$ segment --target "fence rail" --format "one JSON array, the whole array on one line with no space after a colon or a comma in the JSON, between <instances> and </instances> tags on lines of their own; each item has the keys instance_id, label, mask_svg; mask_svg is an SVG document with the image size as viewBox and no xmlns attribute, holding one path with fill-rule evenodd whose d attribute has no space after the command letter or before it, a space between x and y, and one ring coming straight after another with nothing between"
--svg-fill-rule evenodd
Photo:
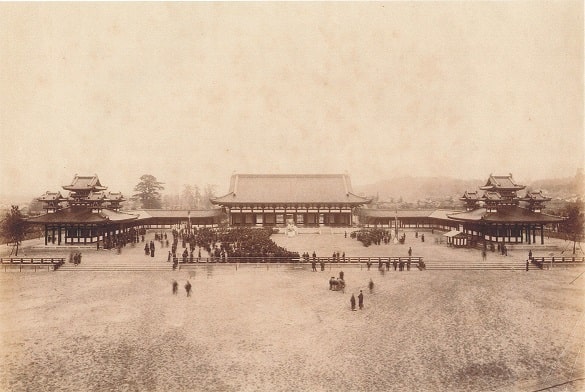
<instances>
[{"instance_id":1,"label":"fence rail","mask_svg":"<svg viewBox=\"0 0 585 392\"><path fill-rule=\"evenodd\" d=\"M228 257L224 258L218 257L196 258L192 260L188 258L187 259L179 258L177 261L180 266L184 266L192 264L203 263L312 263L313 261L317 264L323 263L328 264L366 264L377 265L389 263L410 263L420 269L424 268L424 262L422 257L394 257L390 256L388 257L318 257L309 259L296 257Z\"/></svg>"},{"instance_id":2,"label":"fence rail","mask_svg":"<svg viewBox=\"0 0 585 392\"><path fill-rule=\"evenodd\" d=\"M531 263L542 269L546 267L551 268L555 266L577 266L585 264L585 257L558 257L551 256L547 257L533 257L529 259Z\"/></svg>"},{"instance_id":3,"label":"fence rail","mask_svg":"<svg viewBox=\"0 0 585 392\"><path fill-rule=\"evenodd\" d=\"M42 269L47 268L47 270L57 270L60 266L64 264L65 260L64 258L0 258L0 264L4 267L4 271L7 271L8 267L18 267L21 272L23 267L33 267L35 271L42 268Z\"/></svg>"}]
</instances>

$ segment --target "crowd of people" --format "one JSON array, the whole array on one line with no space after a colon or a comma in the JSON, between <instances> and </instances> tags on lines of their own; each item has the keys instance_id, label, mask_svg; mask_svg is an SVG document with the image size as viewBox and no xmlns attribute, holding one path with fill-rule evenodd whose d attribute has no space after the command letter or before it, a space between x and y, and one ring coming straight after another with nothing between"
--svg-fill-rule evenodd
<instances>
[{"instance_id":1,"label":"crowd of people","mask_svg":"<svg viewBox=\"0 0 585 392\"><path fill-rule=\"evenodd\" d=\"M173 264L201 261L202 257L202 251L207 254L211 261L221 262L236 261L246 262L261 259L265 261L270 261L285 258L291 259L300 257L297 252L291 252L279 246L270 238L272 230L264 228L237 227L233 228L204 228L176 228L172 230L170 243L166 232L156 233L155 240L145 245L145 254L153 256L154 252L154 242L159 241L162 247L169 247L167 262L172 260ZM181 253L179 246L183 249Z\"/></svg>"},{"instance_id":2,"label":"crowd of people","mask_svg":"<svg viewBox=\"0 0 585 392\"><path fill-rule=\"evenodd\" d=\"M390 231L388 230L377 228L365 228L355 231L350 234L350 237L362 242L363 246L367 247L373 244L374 245L389 244L392 238Z\"/></svg>"}]
</instances>

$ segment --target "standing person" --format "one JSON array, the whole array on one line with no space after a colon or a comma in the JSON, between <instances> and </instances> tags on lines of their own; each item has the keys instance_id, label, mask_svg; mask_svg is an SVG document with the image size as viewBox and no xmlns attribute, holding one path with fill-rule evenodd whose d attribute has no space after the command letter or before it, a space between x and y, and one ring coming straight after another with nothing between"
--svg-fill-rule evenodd
<instances>
[{"instance_id":1,"label":"standing person","mask_svg":"<svg viewBox=\"0 0 585 392\"><path fill-rule=\"evenodd\" d=\"M189 281L187 281L186 285L185 283L185 288L187 295L187 297L190 297L191 295L191 289L192 287Z\"/></svg>"},{"instance_id":2,"label":"standing person","mask_svg":"<svg viewBox=\"0 0 585 392\"><path fill-rule=\"evenodd\" d=\"M321 271L324 271L325 269L325 262L322 260L320 260L320 263Z\"/></svg>"},{"instance_id":3,"label":"standing person","mask_svg":"<svg viewBox=\"0 0 585 392\"><path fill-rule=\"evenodd\" d=\"M178 284L176 280L173 280L172 285L172 291L173 295L176 295L178 291Z\"/></svg>"},{"instance_id":4,"label":"standing person","mask_svg":"<svg viewBox=\"0 0 585 392\"><path fill-rule=\"evenodd\" d=\"M529 271L529 262L527 259L526 264L526 271Z\"/></svg>"},{"instance_id":5,"label":"standing person","mask_svg":"<svg viewBox=\"0 0 585 392\"><path fill-rule=\"evenodd\" d=\"M424 232L421 236L421 242L425 242L425 239Z\"/></svg>"},{"instance_id":6,"label":"standing person","mask_svg":"<svg viewBox=\"0 0 585 392\"><path fill-rule=\"evenodd\" d=\"M487 255L486 251L484 248L482 251L482 260L485 261L486 261Z\"/></svg>"},{"instance_id":7,"label":"standing person","mask_svg":"<svg viewBox=\"0 0 585 392\"><path fill-rule=\"evenodd\" d=\"M314 258L313 258L311 262L312 267L312 271L315 272L317 271L316 266L316 262Z\"/></svg>"},{"instance_id":8,"label":"standing person","mask_svg":"<svg viewBox=\"0 0 585 392\"><path fill-rule=\"evenodd\" d=\"M370 291L370 295L373 291L374 287L374 283L372 279L370 279L368 286Z\"/></svg>"},{"instance_id":9,"label":"standing person","mask_svg":"<svg viewBox=\"0 0 585 392\"><path fill-rule=\"evenodd\" d=\"M363 294L361 289L360 292L358 296L358 301L359 309L362 310L363 308Z\"/></svg>"},{"instance_id":10,"label":"standing person","mask_svg":"<svg viewBox=\"0 0 585 392\"><path fill-rule=\"evenodd\" d=\"M356 301L356 300L354 295L353 293L350 299L351 309L352 311L357 310L355 309Z\"/></svg>"},{"instance_id":11,"label":"standing person","mask_svg":"<svg viewBox=\"0 0 585 392\"><path fill-rule=\"evenodd\" d=\"M532 250L529 250L528 256L529 260L532 260Z\"/></svg>"},{"instance_id":12,"label":"standing person","mask_svg":"<svg viewBox=\"0 0 585 392\"><path fill-rule=\"evenodd\" d=\"M413 256L412 255L412 250L410 246L408 252L409 257Z\"/></svg>"}]
</instances>

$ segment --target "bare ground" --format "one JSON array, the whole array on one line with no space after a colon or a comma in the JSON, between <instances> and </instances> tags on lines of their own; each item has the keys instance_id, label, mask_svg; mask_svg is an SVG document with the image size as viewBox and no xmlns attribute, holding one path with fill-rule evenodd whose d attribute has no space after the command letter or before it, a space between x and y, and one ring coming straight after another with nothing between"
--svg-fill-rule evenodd
<instances>
[{"instance_id":1,"label":"bare ground","mask_svg":"<svg viewBox=\"0 0 585 392\"><path fill-rule=\"evenodd\" d=\"M344 267L347 286L345 293L328 291L328 278L339 273L338 267L315 273L305 266L249 265L198 266L192 271L144 272L46 272L0 273L0 389L6 391L478 391L533 391L569 381L553 391L579 391L585 389L584 377L585 275L572 282L584 270L518 271L418 271L381 273L353 267ZM343 236L302 238L325 252L334 240L351 247ZM361 289L365 294L365 310L351 312L348 298ZM126 259L140 248L118 255L106 252L87 255L86 262L101 259ZM193 297L186 297L183 285L188 278L194 286ZM171 295L171 280L178 279L181 289L178 296ZM369 293L366 286L370 278L375 282L374 293ZM444 245L432 245L437 252L445 252Z\"/></svg>"}]
</instances>

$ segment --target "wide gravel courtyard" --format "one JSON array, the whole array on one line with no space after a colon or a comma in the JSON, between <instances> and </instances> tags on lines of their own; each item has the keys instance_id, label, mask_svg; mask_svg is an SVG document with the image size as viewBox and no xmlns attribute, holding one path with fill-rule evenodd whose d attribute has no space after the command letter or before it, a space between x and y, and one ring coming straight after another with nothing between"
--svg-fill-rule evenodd
<instances>
[{"instance_id":1,"label":"wide gravel courtyard","mask_svg":"<svg viewBox=\"0 0 585 392\"><path fill-rule=\"evenodd\" d=\"M153 272L0 272L0 389L4 391L533 391L557 385L548 391L580 391L585 389L584 377L585 307L585 275L577 278L583 269L556 269L549 271L437 271L381 272L344 265L347 288L345 293L328 290L328 278L339 273L338 267L312 273L309 266L267 265L200 265L188 270ZM365 310L350 311L350 294L365 291ZM188 279L193 285L193 297L187 297L183 286ZM179 295L171 294L171 281L179 281ZM376 284L372 293L366 288L370 279ZM109 254L119 259L130 256Z\"/></svg>"}]
</instances>

